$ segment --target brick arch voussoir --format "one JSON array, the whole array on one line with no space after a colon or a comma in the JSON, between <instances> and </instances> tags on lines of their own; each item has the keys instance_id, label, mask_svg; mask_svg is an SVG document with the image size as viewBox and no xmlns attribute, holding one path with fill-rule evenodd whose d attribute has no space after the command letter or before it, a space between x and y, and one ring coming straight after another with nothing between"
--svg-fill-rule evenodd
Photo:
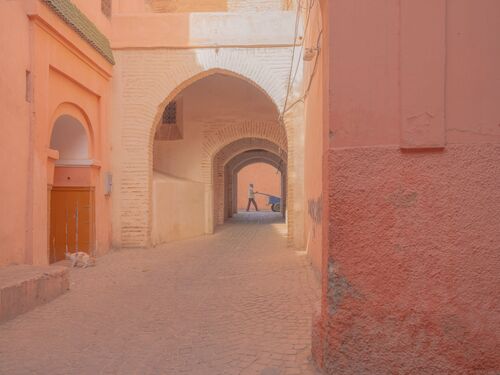
<instances>
[{"instance_id":1,"label":"brick arch voussoir","mask_svg":"<svg viewBox=\"0 0 500 375\"><path fill-rule=\"evenodd\" d=\"M203 170L203 177L206 183L211 183L212 175L212 171L214 164L215 158L220 151L225 147L236 141L243 139L261 139L269 141L277 145L282 150L287 153L288 146L286 133L284 128L277 122L261 121L246 121L242 123L226 126L207 136L204 144L202 168Z\"/></svg>"},{"instance_id":2,"label":"brick arch voussoir","mask_svg":"<svg viewBox=\"0 0 500 375\"><path fill-rule=\"evenodd\" d=\"M163 112L167 105L171 101L185 89L194 83L200 80L215 74L223 74L241 79L255 87L262 93L272 102L276 109L277 113L281 113L284 103L280 87L276 85L272 73L262 67L256 70L255 65L259 65L257 61L243 63L239 61L229 64L223 59L207 58L201 65L193 66L180 66L176 68L162 79L159 79L151 89L154 98L159 104L153 117L151 129L149 133L149 144L152 146L154 142L154 135L159 124Z\"/></svg>"},{"instance_id":3,"label":"brick arch voussoir","mask_svg":"<svg viewBox=\"0 0 500 375\"><path fill-rule=\"evenodd\" d=\"M213 157L223 148L229 144L240 139L247 138L265 139L275 144L284 150L287 150L287 144L288 146L286 131L278 122L268 121L244 121L239 123L224 127L209 135L206 140L204 150L205 157Z\"/></svg>"},{"instance_id":4,"label":"brick arch voussoir","mask_svg":"<svg viewBox=\"0 0 500 375\"><path fill-rule=\"evenodd\" d=\"M226 146L218 152L214 159L214 163L217 165L221 165L225 166L239 157L245 157L245 153L254 150L253 154L261 152L266 152L275 155L281 159L287 161L287 154L286 150L282 150L280 146L266 139L259 139L255 141L253 138L246 138L234 142ZM263 151L256 151L261 150Z\"/></svg>"},{"instance_id":5,"label":"brick arch voussoir","mask_svg":"<svg viewBox=\"0 0 500 375\"><path fill-rule=\"evenodd\" d=\"M274 154L269 155L265 155L265 153L260 153L247 156L241 159L237 159L228 163L227 168L228 173L231 175L239 173L242 169L252 164L259 163L266 163L274 167L278 168L282 167L280 163L285 163L282 158L278 155ZM283 169L284 173L286 173L286 169Z\"/></svg>"}]
</instances>

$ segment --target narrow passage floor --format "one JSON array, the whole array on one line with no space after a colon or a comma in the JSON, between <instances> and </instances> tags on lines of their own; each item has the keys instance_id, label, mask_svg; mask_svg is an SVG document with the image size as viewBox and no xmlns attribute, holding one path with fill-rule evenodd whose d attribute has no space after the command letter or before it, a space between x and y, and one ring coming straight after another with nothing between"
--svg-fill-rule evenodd
<instances>
[{"instance_id":1,"label":"narrow passage floor","mask_svg":"<svg viewBox=\"0 0 500 375\"><path fill-rule=\"evenodd\" d=\"M310 358L311 320L314 306L319 298L319 286L308 265L307 256L286 246L285 227L277 213L240 213L214 235L175 243L145 250L120 250L100 258L96 267L71 271L71 290L60 298L0 326L0 374L204 374L259 374L264 375L315 374Z\"/></svg>"}]
</instances>

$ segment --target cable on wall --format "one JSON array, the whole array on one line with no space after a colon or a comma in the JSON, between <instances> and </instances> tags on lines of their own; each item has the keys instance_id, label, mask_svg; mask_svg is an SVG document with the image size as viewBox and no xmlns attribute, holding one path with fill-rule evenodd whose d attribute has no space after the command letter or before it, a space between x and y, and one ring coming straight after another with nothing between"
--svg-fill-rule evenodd
<instances>
[{"instance_id":1,"label":"cable on wall","mask_svg":"<svg viewBox=\"0 0 500 375\"><path fill-rule=\"evenodd\" d=\"M299 0L297 6L296 17L294 31L294 36L293 41L291 61L288 80L287 91L283 108L282 112L279 117L281 121L283 120L289 97L291 88L291 83L295 58L295 48L297 41L298 33L298 29L300 21L301 5L301 0Z\"/></svg>"},{"instance_id":2,"label":"cable on wall","mask_svg":"<svg viewBox=\"0 0 500 375\"><path fill-rule=\"evenodd\" d=\"M315 65L308 85L307 94L304 94L302 98L293 103L290 107L287 107L291 91L296 79L300 65L300 59L303 54L304 46L309 29L312 10L317 0L313 0L305 6L303 8L300 0L297 7L297 12L294 35L294 40L290 70L285 101L282 112L280 116L280 120L284 120L284 115L299 102L305 99L310 89L312 82L312 80L316 72L319 52L316 57ZM295 61L295 46L297 42L298 32L298 27L300 23L300 15L302 9L307 11L305 22L303 40L301 47L297 64L295 71L292 78L293 69ZM321 37L322 29L319 34L316 50L317 49L319 51L319 38Z\"/></svg>"},{"instance_id":3,"label":"cable on wall","mask_svg":"<svg viewBox=\"0 0 500 375\"><path fill-rule=\"evenodd\" d=\"M290 105L288 108L284 108L283 115L290 110L296 105L301 102L304 102L307 97L308 96L312 86L312 83L317 72L318 65L320 54L321 56L321 40L323 32L322 28L318 34L318 35L316 47L317 53L315 59L313 70L310 77L308 84L303 96Z\"/></svg>"}]
</instances>

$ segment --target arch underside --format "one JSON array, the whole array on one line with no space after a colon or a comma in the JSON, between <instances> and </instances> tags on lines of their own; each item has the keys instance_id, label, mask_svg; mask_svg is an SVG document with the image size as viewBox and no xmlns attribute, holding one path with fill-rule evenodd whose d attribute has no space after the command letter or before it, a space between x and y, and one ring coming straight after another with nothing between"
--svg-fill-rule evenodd
<instances>
[{"instance_id":1,"label":"arch underside","mask_svg":"<svg viewBox=\"0 0 500 375\"><path fill-rule=\"evenodd\" d=\"M57 118L52 129L52 133L50 139L50 148L59 152L59 162L62 161L66 163L80 163L89 160L91 149L88 134L84 125L76 118L69 115L63 114Z\"/></svg>"}]
</instances>

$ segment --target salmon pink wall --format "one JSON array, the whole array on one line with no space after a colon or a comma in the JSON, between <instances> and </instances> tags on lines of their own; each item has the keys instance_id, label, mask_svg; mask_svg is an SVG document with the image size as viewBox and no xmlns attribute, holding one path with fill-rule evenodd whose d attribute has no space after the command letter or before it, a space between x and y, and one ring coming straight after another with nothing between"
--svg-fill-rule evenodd
<instances>
[{"instance_id":1,"label":"salmon pink wall","mask_svg":"<svg viewBox=\"0 0 500 375\"><path fill-rule=\"evenodd\" d=\"M112 67L90 44L85 41L48 7L40 1L1 2L0 23L17 29L15 35L6 30L0 34L3 49L10 56L0 61L1 77L8 80L0 87L2 98L1 115L10 125L4 133L9 144L1 150L10 150L9 157L0 157L0 167L3 172L11 174L11 182L2 185L2 197L9 199L2 206L1 226L2 230L2 249L0 257L0 265L12 263L23 263L40 265L48 263L48 196L54 175L57 183L60 170L53 171L58 157L57 152L49 149L53 124L62 115L69 115L77 120L84 126L89 142L90 161L85 162L92 165L89 178L96 191L96 235L97 255L109 250L111 225L109 218L110 202L104 195L101 171L110 171L107 135L108 113ZM27 84L27 69L32 73ZM10 234L3 235L6 228ZM18 214L19 220L12 220Z\"/></svg>"},{"instance_id":2,"label":"salmon pink wall","mask_svg":"<svg viewBox=\"0 0 500 375\"><path fill-rule=\"evenodd\" d=\"M248 202L248 187L250 183L254 183L254 191L265 193L275 196L281 197L281 174L277 171L275 167L265 163L256 163L243 168L238 174L237 180L238 184L238 210L246 210ZM268 197L259 194L256 194L256 200L259 210L270 210L272 206L267 205ZM252 212L254 209L253 204L251 208Z\"/></svg>"},{"instance_id":3,"label":"salmon pink wall","mask_svg":"<svg viewBox=\"0 0 500 375\"><path fill-rule=\"evenodd\" d=\"M328 23L327 34L330 53L326 66L329 71L329 119L326 123L331 140L325 161L327 191L324 214L329 219L323 223L325 231L322 311L315 324L313 353L318 364L329 374L383 374L387 373L450 374L494 374L500 369L499 345L500 303L498 298L500 279L500 231L498 225L500 206L500 95L498 89L500 74L500 46L495 40L500 31L500 3L493 0L473 2L465 0L449 1L394 0L368 1L333 0L323 3Z\"/></svg>"},{"instance_id":4,"label":"salmon pink wall","mask_svg":"<svg viewBox=\"0 0 500 375\"><path fill-rule=\"evenodd\" d=\"M319 2L314 2L308 16L307 11L303 16L306 20L309 16L309 25L306 34L305 47L313 50L311 57L305 64L304 95L306 95L305 104L305 117L306 123L305 132L304 161L305 165L304 172L305 202L304 201L305 212L304 231L306 239L306 249L314 269L318 274L321 272L322 256L323 187L322 159L323 155L322 151L325 140L323 123L325 115L323 102L325 97L323 83L326 78L323 69L322 59L326 51L321 48L321 42L324 36L321 8Z\"/></svg>"},{"instance_id":5,"label":"salmon pink wall","mask_svg":"<svg viewBox=\"0 0 500 375\"><path fill-rule=\"evenodd\" d=\"M92 167L55 167L54 175L53 186L62 187L84 187L91 186L95 185L95 181L93 181L92 176Z\"/></svg>"},{"instance_id":6,"label":"salmon pink wall","mask_svg":"<svg viewBox=\"0 0 500 375\"><path fill-rule=\"evenodd\" d=\"M29 50L20 46L29 46L29 23L21 2L17 1L1 1L0 6L0 46L4 56L0 61L0 111L1 119L0 124L2 135L0 139L0 170L3 176L0 186L0 266L11 263L24 263L25 259L27 218L26 220L28 186L30 177L26 173L29 161L29 122L30 104L26 99L26 71L30 69Z\"/></svg>"}]
</instances>

